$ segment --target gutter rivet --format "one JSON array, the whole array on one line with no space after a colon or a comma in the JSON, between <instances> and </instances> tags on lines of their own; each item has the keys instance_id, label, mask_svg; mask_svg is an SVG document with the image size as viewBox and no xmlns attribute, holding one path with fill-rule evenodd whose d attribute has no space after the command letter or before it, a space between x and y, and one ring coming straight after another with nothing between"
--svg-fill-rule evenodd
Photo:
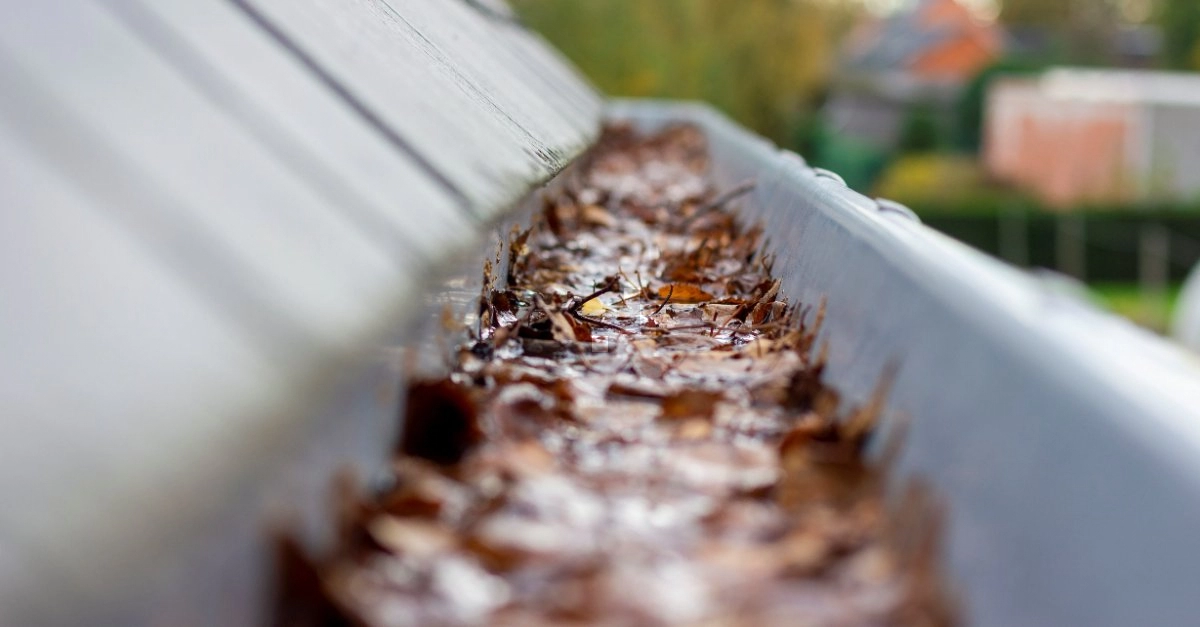
<instances>
[{"instance_id":1,"label":"gutter rivet","mask_svg":"<svg viewBox=\"0 0 1200 627\"><path fill-rule=\"evenodd\" d=\"M913 210L906 206L897 202L887 199L877 198L875 201L879 212L884 214L900 216L918 224L922 223L921 219Z\"/></svg>"},{"instance_id":2,"label":"gutter rivet","mask_svg":"<svg viewBox=\"0 0 1200 627\"><path fill-rule=\"evenodd\" d=\"M836 173L826 169L814 167L812 170L817 177L832 180L844 187L848 187L844 179Z\"/></svg>"}]
</instances>

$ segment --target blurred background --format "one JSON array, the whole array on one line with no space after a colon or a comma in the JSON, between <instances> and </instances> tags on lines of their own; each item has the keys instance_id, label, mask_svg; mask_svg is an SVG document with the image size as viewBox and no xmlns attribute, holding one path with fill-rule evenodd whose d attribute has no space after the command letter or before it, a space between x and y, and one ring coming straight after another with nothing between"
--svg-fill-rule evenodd
<instances>
[{"instance_id":1,"label":"blurred background","mask_svg":"<svg viewBox=\"0 0 1200 627\"><path fill-rule=\"evenodd\" d=\"M1200 255L1200 0L513 0L523 20L557 46L603 90L613 96L701 99L816 165L839 172L858 191L907 203L932 227L1019 266L1051 268L1084 281L1097 302L1155 331L1164 331L1181 284Z\"/></svg>"}]
</instances>

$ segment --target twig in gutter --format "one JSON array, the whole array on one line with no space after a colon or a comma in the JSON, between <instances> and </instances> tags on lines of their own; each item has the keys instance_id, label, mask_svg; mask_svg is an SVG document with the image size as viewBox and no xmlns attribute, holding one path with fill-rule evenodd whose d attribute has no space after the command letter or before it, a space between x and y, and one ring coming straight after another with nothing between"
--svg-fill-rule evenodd
<instances>
[{"instance_id":1,"label":"twig in gutter","mask_svg":"<svg viewBox=\"0 0 1200 627\"><path fill-rule=\"evenodd\" d=\"M651 313L649 317L653 317L662 311L667 305L669 303L674 292L674 285L671 285L667 295L663 302Z\"/></svg>"}]
</instances>

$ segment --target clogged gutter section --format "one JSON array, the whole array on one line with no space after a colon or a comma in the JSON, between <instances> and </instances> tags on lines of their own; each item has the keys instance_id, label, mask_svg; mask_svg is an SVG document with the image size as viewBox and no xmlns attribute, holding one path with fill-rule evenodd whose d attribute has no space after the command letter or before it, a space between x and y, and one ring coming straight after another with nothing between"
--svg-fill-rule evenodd
<instances>
[{"instance_id":1,"label":"clogged gutter section","mask_svg":"<svg viewBox=\"0 0 1200 627\"><path fill-rule=\"evenodd\" d=\"M936 568L936 527L926 515L896 517L885 505L883 471L863 456L884 399L847 409L821 380L822 358L815 340L821 306L784 300L758 228L738 221L736 203L754 180L725 191L711 188L704 136L686 125L644 138L619 125L610 129L512 246L514 256L504 286L483 296L478 336L461 350L449 377L413 384L389 486L349 507L343 541L333 554L295 568L280 616L283 623L393 625L542 624L952 625L955 616Z\"/></svg>"}]
</instances>

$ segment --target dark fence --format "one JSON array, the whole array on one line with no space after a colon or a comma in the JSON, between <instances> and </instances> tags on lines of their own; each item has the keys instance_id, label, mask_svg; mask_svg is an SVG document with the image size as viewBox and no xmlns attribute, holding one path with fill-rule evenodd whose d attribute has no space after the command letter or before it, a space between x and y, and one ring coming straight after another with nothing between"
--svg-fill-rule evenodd
<instances>
[{"instance_id":1,"label":"dark fence","mask_svg":"<svg viewBox=\"0 0 1200 627\"><path fill-rule=\"evenodd\" d=\"M1013 210L982 214L923 213L921 217L926 224L983 251L1020 266L1053 268L1089 282L1137 282L1160 276L1170 282L1182 282L1200 259L1200 212L1081 212L1065 214Z\"/></svg>"}]
</instances>

